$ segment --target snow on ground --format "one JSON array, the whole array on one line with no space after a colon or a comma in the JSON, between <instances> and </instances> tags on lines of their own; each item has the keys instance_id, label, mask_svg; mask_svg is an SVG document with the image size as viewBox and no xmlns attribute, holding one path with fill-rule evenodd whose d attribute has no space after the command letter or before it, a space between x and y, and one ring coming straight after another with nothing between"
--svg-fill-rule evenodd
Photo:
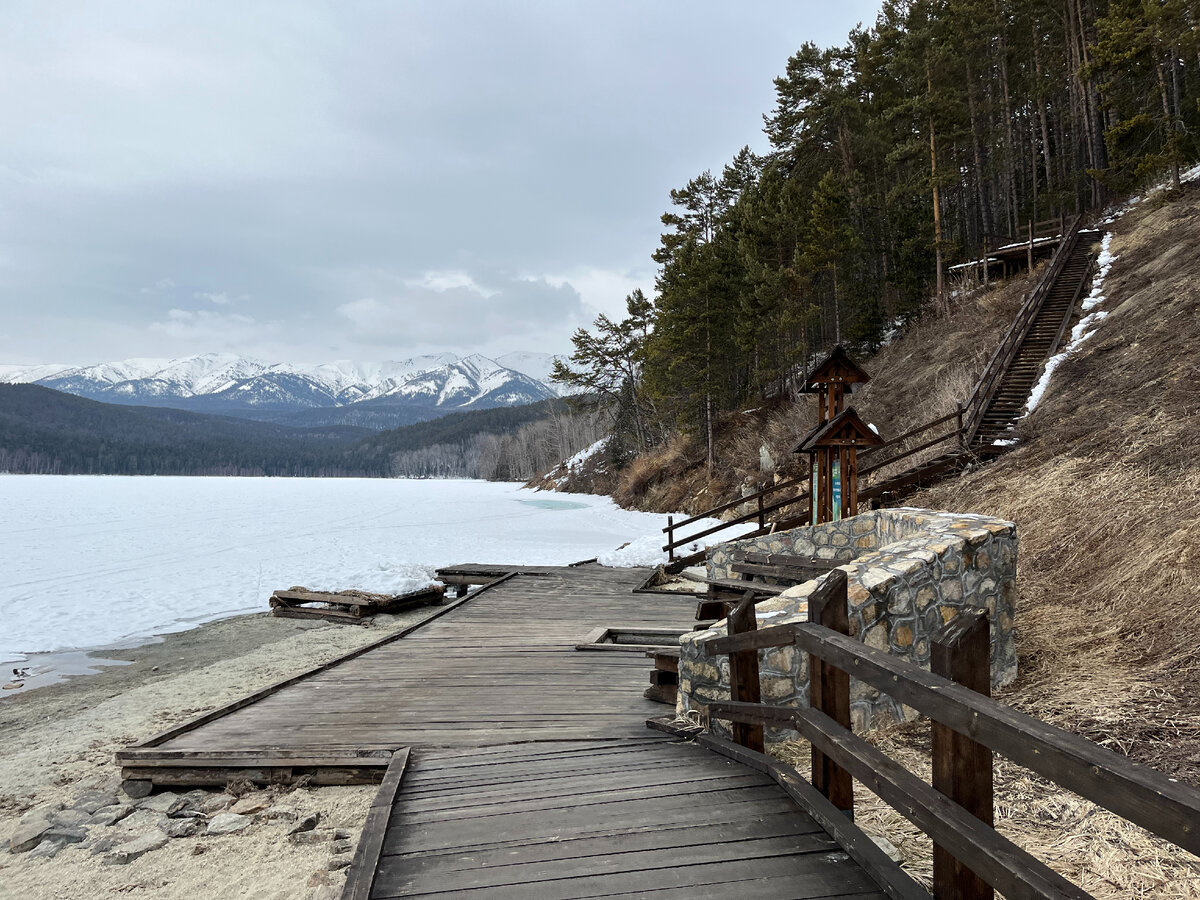
<instances>
[{"instance_id":1,"label":"snow on ground","mask_svg":"<svg viewBox=\"0 0 1200 900\"><path fill-rule=\"evenodd\" d=\"M460 563L564 564L593 557L648 534L661 547L665 516L619 509L607 496L571 495L571 502L547 500L512 483L383 479L203 478L0 475L0 571L0 666L23 660L25 653L129 643L229 615L266 610L271 591L299 584L311 588L399 592L427 585L438 567ZM660 550L655 558L648 552L620 565L654 564L667 558Z\"/></svg>"}]
</instances>

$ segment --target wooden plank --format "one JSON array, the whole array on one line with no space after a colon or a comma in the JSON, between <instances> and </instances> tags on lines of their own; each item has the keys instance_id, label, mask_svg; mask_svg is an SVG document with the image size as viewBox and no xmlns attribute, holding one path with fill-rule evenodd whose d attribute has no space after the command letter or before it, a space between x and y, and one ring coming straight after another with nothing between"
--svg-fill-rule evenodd
<instances>
[{"instance_id":1,"label":"wooden plank","mask_svg":"<svg viewBox=\"0 0 1200 900\"><path fill-rule=\"evenodd\" d=\"M812 624L796 625L798 647L815 654L937 721L1150 831L1193 853L1200 854L1200 790L1133 762L1084 739L1020 713L992 699L850 638Z\"/></svg>"},{"instance_id":2,"label":"wooden plank","mask_svg":"<svg viewBox=\"0 0 1200 900\"><path fill-rule=\"evenodd\" d=\"M849 674L810 654L810 706L830 717L844 729L850 730ZM848 634L849 628L848 618L847 573L837 568L829 573L818 588L810 596L808 603L809 620L840 634ZM853 817L853 783L849 772L839 766L814 744L811 751L812 785L836 807Z\"/></svg>"},{"instance_id":3,"label":"wooden plank","mask_svg":"<svg viewBox=\"0 0 1200 900\"><path fill-rule=\"evenodd\" d=\"M731 695L732 700L755 704L761 701L758 653L754 650L739 650L729 654ZM728 630L732 636L755 631L757 626L754 604L752 595L748 593L728 617ZM761 726L734 723L733 739L738 744L761 752L764 748L764 733Z\"/></svg>"},{"instance_id":4,"label":"wooden plank","mask_svg":"<svg viewBox=\"0 0 1200 900\"><path fill-rule=\"evenodd\" d=\"M301 619L316 619L337 620L350 624L369 625L373 624L373 619L360 613L330 609L319 609L300 607L279 606L271 609L271 616Z\"/></svg>"},{"instance_id":5,"label":"wooden plank","mask_svg":"<svg viewBox=\"0 0 1200 900\"><path fill-rule=\"evenodd\" d=\"M930 894L896 863L840 809L831 803L793 768L771 757L746 749L714 735L702 734L695 739L701 745L771 775L797 804L832 836L892 900L929 900Z\"/></svg>"},{"instance_id":6,"label":"wooden plank","mask_svg":"<svg viewBox=\"0 0 1200 900\"><path fill-rule=\"evenodd\" d=\"M486 589L502 582L498 581L490 585L486 585L460 599L437 610L421 621L335 659L278 682L184 723L165 730L136 745L132 749L156 746L180 734L186 733L273 694L288 686L296 683L400 639L426 624L454 610L473 599Z\"/></svg>"},{"instance_id":7,"label":"wooden plank","mask_svg":"<svg viewBox=\"0 0 1200 900\"><path fill-rule=\"evenodd\" d=\"M889 757L817 710L716 702L711 705L712 715L723 718L742 718L759 723L793 728L897 811L906 817L1006 897L1036 897L1051 900L1095 900L1087 894L906 770Z\"/></svg>"},{"instance_id":8,"label":"wooden plank","mask_svg":"<svg viewBox=\"0 0 1200 900\"><path fill-rule=\"evenodd\" d=\"M370 808L352 860L342 894L342 900L369 900L379 865L389 817L402 783L410 754L408 747L395 752L390 761L382 782Z\"/></svg>"},{"instance_id":9,"label":"wooden plank","mask_svg":"<svg viewBox=\"0 0 1200 900\"><path fill-rule=\"evenodd\" d=\"M988 826L994 826L993 803L993 763L991 751L968 737L960 734L935 721L932 725L932 786ZM990 652L988 616L982 611L962 611L933 637L931 647L931 671L985 696L990 696ZM935 843L933 850L934 897L958 900L993 900L994 893L991 887L940 845Z\"/></svg>"}]
</instances>

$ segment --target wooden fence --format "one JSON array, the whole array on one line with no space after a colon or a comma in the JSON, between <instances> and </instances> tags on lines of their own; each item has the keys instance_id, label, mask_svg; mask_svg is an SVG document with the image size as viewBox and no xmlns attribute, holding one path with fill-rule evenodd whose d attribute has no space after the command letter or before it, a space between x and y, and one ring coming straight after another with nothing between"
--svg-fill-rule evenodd
<instances>
[{"instance_id":1,"label":"wooden fence","mask_svg":"<svg viewBox=\"0 0 1200 900\"><path fill-rule=\"evenodd\" d=\"M987 619L984 613L962 613L933 638L931 672L849 638L845 572L833 570L809 599L809 623L757 629L752 599L746 598L729 617L729 636L705 641L705 652L730 656L731 701L709 704L706 717L733 722L735 742L761 753L764 726L795 730L812 743L812 785L836 807L853 817L853 778L859 781L929 835L934 843L934 897L938 900L980 900L992 897L993 887L1009 898L1087 898L1091 896L994 830L992 806L992 755L993 751L1191 852L1200 854L1200 792L1072 734L1015 711L987 696L990 681ZM849 684L851 675L928 716L933 722L933 785L927 784L850 730ZM810 654L810 707L804 708L761 705L758 687L758 649L794 646Z\"/></svg>"}]
</instances>

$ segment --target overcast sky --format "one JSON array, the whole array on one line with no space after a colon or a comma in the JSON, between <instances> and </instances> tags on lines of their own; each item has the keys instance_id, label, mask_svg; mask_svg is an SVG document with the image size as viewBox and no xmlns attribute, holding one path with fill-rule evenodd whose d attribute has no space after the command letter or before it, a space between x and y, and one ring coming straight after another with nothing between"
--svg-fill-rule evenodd
<instances>
[{"instance_id":1,"label":"overcast sky","mask_svg":"<svg viewBox=\"0 0 1200 900\"><path fill-rule=\"evenodd\" d=\"M842 43L854 24L873 22L878 0L828 2L403 2L254 2L12 2L0 12L0 363L93 363L137 356L171 357L214 350L285 362L397 359L424 352L570 351L569 335L601 311L619 314L628 291L653 284L652 260L669 191L708 168L718 172L743 144L764 151L761 116L773 106L773 79L803 42Z\"/></svg>"}]
</instances>

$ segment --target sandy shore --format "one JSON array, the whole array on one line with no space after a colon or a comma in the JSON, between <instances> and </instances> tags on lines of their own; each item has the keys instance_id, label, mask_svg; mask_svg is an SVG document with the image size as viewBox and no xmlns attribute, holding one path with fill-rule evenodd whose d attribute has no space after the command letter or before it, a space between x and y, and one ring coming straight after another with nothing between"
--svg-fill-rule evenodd
<instances>
[{"instance_id":1,"label":"sandy shore","mask_svg":"<svg viewBox=\"0 0 1200 900\"><path fill-rule=\"evenodd\" d=\"M24 814L47 803L73 806L86 791L117 792L120 779L113 752L170 726L373 641L431 613L427 607L396 616L379 616L372 627L273 618L265 613L216 621L138 648L103 652L102 656L131 662L32 690L4 692L0 704L0 898L70 898L74 900L121 895L168 898L328 898L339 896L345 872L330 870L331 860L347 851L330 841L298 846L287 839L292 821L259 819L237 834L177 838L125 865L112 864L105 852L93 853L98 838L122 832L122 823L106 828L89 826L87 841L67 845L51 858L9 851L9 839ZM275 788L250 794L270 805L293 808L300 817L320 811L322 828L344 828L355 845L375 790L374 786L303 789Z\"/></svg>"}]
</instances>

